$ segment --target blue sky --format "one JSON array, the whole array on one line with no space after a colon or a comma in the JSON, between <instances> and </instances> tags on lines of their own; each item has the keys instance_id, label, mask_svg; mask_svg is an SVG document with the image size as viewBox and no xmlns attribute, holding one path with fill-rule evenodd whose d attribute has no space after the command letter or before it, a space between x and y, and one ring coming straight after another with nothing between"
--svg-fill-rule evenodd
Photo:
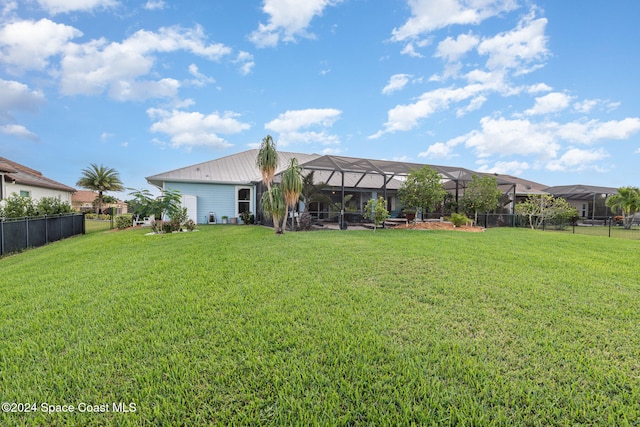
<instances>
[{"instance_id":1,"label":"blue sky","mask_svg":"<svg viewBox=\"0 0 640 427\"><path fill-rule=\"evenodd\" d=\"M639 1L623 0L605 3L593 0L254 0L179 1L163 0L0 0L0 155L33 168L62 183L74 186L83 169L93 162L117 169L126 187L150 188L144 177L257 147L264 136L271 133L282 151L329 154L466 167L474 170L511 174L549 185L588 184L608 186L639 185L636 166L640 158L640 51Z\"/></svg>"}]
</instances>

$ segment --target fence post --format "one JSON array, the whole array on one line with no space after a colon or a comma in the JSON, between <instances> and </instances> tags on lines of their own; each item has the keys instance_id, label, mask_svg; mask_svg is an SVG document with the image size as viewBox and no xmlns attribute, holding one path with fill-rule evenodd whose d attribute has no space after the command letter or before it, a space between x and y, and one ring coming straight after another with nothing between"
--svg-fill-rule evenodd
<instances>
[{"instance_id":1,"label":"fence post","mask_svg":"<svg viewBox=\"0 0 640 427\"><path fill-rule=\"evenodd\" d=\"M612 217L608 217L609 227L608 231L609 235L609 239L611 237L611 233L612 221L613 220Z\"/></svg>"}]
</instances>

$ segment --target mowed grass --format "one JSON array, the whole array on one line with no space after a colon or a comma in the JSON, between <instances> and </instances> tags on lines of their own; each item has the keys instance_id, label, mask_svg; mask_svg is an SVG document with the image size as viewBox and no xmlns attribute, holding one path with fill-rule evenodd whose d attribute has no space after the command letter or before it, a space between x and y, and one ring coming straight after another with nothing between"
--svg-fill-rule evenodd
<instances>
[{"instance_id":1,"label":"mowed grass","mask_svg":"<svg viewBox=\"0 0 640 427\"><path fill-rule=\"evenodd\" d=\"M146 230L92 233L1 259L0 306L0 394L3 402L37 403L37 413L0 413L1 425L572 425L637 425L640 421L640 295L637 241L539 232L523 229L491 229L484 233L402 230L305 232L275 236L271 229L248 226L200 226L200 232L145 237ZM110 412L43 413L43 405L107 405ZM114 413L112 403L135 404L135 412Z\"/></svg>"},{"instance_id":2,"label":"mowed grass","mask_svg":"<svg viewBox=\"0 0 640 427\"><path fill-rule=\"evenodd\" d=\"M107 220L95 220L85 219L85 231L87 234L99 231L103 231L111 229L111 225L112 225L111 221Z\"/></svg>"}]
</instances>

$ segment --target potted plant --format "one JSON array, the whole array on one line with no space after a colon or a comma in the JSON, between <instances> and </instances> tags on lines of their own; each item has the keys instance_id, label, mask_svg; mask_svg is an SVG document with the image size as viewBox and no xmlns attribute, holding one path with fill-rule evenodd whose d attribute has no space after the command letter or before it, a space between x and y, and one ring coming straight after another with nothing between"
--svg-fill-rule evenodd
<instances>
[{"instance_id":1,"label":"potted plant","mask_svg":"<svg viewBox=\"0 0 640 427\"><path fill-rule=\"evenodd\" d=\"M410 208L406 208L402 210L402 211L407 221L410 222L414 221L416 216L416 209Z\"/></svg>"},{"instance_id":2,"label":"potted plant","mask_svg":"<svg viewBox=\"0 0 640 427\"><path fill-rule=\"evenodd\" d=\"M222 222L223 224L227 224L228 222L228 216L225 215L225 216L220 217L222 218Z\"/></svg>"}]
</instances>

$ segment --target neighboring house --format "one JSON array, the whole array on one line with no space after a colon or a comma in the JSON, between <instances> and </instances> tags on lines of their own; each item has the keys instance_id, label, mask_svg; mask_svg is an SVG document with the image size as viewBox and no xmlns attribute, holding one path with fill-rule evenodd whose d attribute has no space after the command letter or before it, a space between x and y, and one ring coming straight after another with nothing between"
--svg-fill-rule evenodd
<instances>
[{"instance_id":1,"label":"neighboring house","mask_svg":"<svg viewBox=\"0 0 640 427\"><path fill-rule=\"evenodd\" d=\"M262 193L266 190L262 184L260 172L255 162L259 150L255 149L147 177L147 181L161 190L178 190L183 196L183 203L188 209L190 218L199 223L218 221L224 216L237 219L242 211L249 211L255 214L257 219L261 218L259 203ZM315 203L310 206L311 214L320 219L335 218L339 213L338 205L344 195L352 195L346 206L346 212L359 212L370 198L385 196L390 212L400 208L395 196L405 177L410 171L426 165L422 164L326 155L279 152L279 165L274 182L280 182L280 175L287 167L291 158L296 157L305 174L314 171L315 184L324 183L323 192L335 202L330 206L326 203ZM465 185L473 175L488 175L462 168L429 165L441 174L446 188L455 198L463 196ZM505 175L490 174L496 177L500 187L512 200L543 189L544 185ZM508 211L512 212L513 204L509 204Z\"/></svg>"},{"instance_id":2,"label":"neighboring house","mask_svg":"<svg viewBox=\"0 0 640 427\"><path fill-rule=\"evenodd\" d=\"M46 177L40 172L2 157L0 157L0 200L6 199L14 193L18 195L32 198L34 200L38 200L43 197L54 197L58 198L63 202L72 203L72 194L76 192L76 189L65 185Z\"/></svg>"},{"instance_id":3,"label":"neighboring house","mask_svg":"<svg viewBox=\"0 0 640 427\"><path fill-rule=\"evenodd\" d=\"M592 220L599 219L605 219L613 214L608 206L606 206L606 200L609 196L617 194L617 188L583 185L567 185L565 186L559 186L549 187L545 189L546 192L555 196L564 198L571 205L577 210L579 217Z\"/></svg>"},{"instance_id":4,"label":"neighboring house","mask_svg":"<svg viewBox=\"0 0 640 427\"><path fill-rule=\"evenodd\" d=\"M98 206L93 204L99 193L88 190L79 190L72 196L72 207L76 210L82 212L97 212ZM116 208L116 214L124 214L128 213L127 206L125 202L119 200L115 203L103 203L103 213L109 208L114 207Z\"/></svg>"}]
</instances>

